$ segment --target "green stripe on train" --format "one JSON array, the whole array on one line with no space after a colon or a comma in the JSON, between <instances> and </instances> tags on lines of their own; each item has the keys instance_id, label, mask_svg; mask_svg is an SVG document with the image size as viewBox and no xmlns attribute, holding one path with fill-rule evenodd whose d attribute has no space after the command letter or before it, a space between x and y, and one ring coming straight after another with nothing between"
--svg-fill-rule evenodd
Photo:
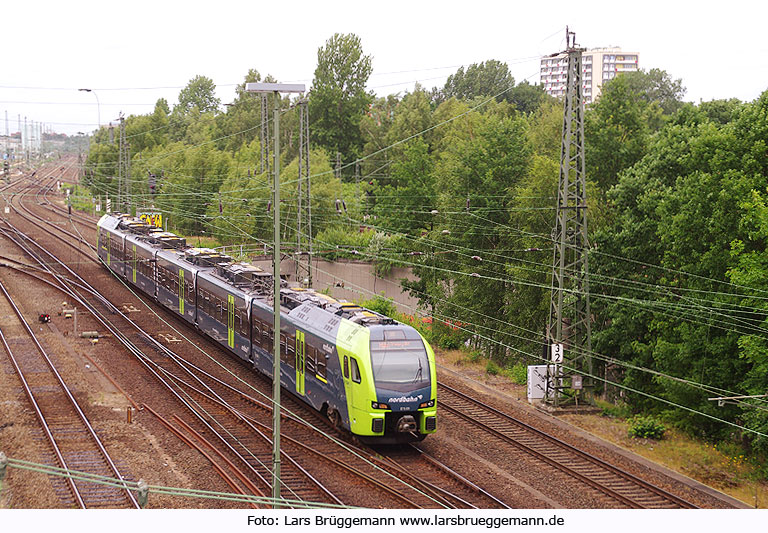
<instances>
[{"instance_id":1,"label":"green stripe on train","mask_svg":"<svg viewBox=\"0 0 768 533\"><path fill-rule=\"evenodd\" d=\"M234 327L235 303L235 299L234 295L228 294L228 335L228 346L233 349L235 344L234 339Z\"/></svg>"}]
</instances>

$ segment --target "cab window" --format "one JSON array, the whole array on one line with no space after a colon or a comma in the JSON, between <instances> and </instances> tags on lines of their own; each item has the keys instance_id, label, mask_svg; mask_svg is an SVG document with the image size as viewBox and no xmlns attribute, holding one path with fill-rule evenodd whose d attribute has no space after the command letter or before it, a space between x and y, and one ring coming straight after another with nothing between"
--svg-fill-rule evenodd
<instances>
[{"instance_id":1,"label":"cab window","mask_svg":"<svg viewBox=\"0 0 768 533\"><path fill-rule=\"evenodd\" d=\"M353 382L357 383L361 383L361 377L359 367L357 362L355 358L351 358L351 378Z\"/></svg>"}]
</instances>

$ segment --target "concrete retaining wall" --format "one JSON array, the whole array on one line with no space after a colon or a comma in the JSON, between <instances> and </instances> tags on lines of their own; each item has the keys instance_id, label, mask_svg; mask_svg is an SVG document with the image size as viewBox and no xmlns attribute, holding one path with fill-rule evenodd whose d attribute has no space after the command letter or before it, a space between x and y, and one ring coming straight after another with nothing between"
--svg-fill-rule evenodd
<instances>
[{"instance_id":1,"label":"concrete retaining wall","mask_svg":"<svg viewBox=\"0 0 768 533\"><path fill-rule=\"evenodd\" d=\"M402 292L400 280L404 278L411 280L417 279L409 268L394 267L385 277L380 277L375 274L375 267L371 263L346 260L340 260L332 262L319 258L313 258L312 267L313 289L320 291L328 289L333 297L352 301L371 298L374 294L383 295L392 300L401 312L409 314L415 314L418 300L412 297L406 292ZM301 281L296 279L296 269L294 259L288 258L281 261L281 274L291 282ZM272 257L250 261L268 272L272 272Z\"/></svg>"}]
</instances>

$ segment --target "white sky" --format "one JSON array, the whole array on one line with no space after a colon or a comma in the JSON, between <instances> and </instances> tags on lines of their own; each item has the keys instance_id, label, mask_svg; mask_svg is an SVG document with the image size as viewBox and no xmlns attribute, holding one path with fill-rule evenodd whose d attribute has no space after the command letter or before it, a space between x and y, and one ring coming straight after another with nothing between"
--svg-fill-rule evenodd
<instances>
[{"instance_id":1,"label":"white sky","mask_svg":"<svg viewBox=\"0 0 768 533\"><path fill-rule=\"evenodd\" d=\"M360 35L364 51L374 59L369 88L382 95L410 90L416 80L427 88L440 85L459 67L495 58L508 64L515 79L538 83L539 56L563 49L566 23L576 34L577 43L588 48L615 45L629 52L638 52L641 69L660 68L684 82L688 102L733 97L750 102L768 88L768 2L734 0L727 2L657 1L615 2L513 1L428 2L392 0L377 2L336 0L279 2L219 0L214 2L164 0L96 1L8 0L0 11L0 38L3 43L0 82L0 111L7 112L9 132L18 131L18 118L44 123L55 131L71 134L95 129L99 114L102 125L117 118L120 110L127 115L151 113L157 99L165 96L172 108L181 89L197 74L213 79L223 104L234 99L234 88L252 67L281 81L311 84L319 49L336 32ZM100 103L97 109L95 95L77 91L78 87L94 89ZM0 113L0 133L6 134L5 115Z\"/></svg>"}]
</instances>

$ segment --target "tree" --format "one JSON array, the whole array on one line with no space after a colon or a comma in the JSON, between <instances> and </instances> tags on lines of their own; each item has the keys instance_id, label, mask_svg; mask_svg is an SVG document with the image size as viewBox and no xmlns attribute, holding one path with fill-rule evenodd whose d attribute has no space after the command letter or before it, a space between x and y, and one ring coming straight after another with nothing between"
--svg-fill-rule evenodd
<instances>
[{"instance_id":1,"label":"tree","mask_svg":"<svg viewBox=\"0 0 768 533\"><path fill-rule=\"evenodd\" d=\"M134 116L129 116L126 120L126 135L130 139L131 149L134 153L138 153L148 148L167 143L168 139L169 114L167 101L161 97L156 103L155 108L153 113L148 115Z\"/></svg>"},{"instance_id":2,"label":"tree","mask_svg":"<svg viewBox=\"0 0 768 533\"><path fill-rule=\"evenodd\" d=\"M198 75L189 82L186 87L181 90L178 97L179 101L174 107L169 119L170 125L170 136L173 141L180 141L184 140L193 143L198 143L210 139L213 123L213 115L219 110L220 102L215 95L215 86L212 80L206 77ZM210 120L204 121L199 119L207 114Z\"/></svg>"},{"instance_id":3,"label":"tree","mask_svg":"<svg viewBox=\"0 0 768 533\"><path fill-rule=\"evenodd\" d=\"M189 81L186 87L181 90L178 98L179 102L174 109L174 113L177 109L184 114L191 112L195 107L199 113L215 112L219 110L221 104L220 99L215 96L216 87L212 79L199 75Z\"/></svg>"},{"instance_id":4,"label":"tree","mask_svg":"<svg viewBox=\"0 0 768 533\"><path fill-rule=\"evenodd\" d=\"M658 106L650 104L632 90L627 77L620 75L605 85L601 97L592 105L587 113L585 122L586 162L588 177L596 182L604 193L617 182L619 173L641 159L645 155L650 134L649 124L657 114Z\"/></svg>"},{"instance_id":5,"label":"tree","mask_svg":"<svg viewBox=\"0 0 768 533\"><path fill-rule=\"evenodd\" d=\"M620 174L618 182L607 194L612 222L593 235L594 250L592 294L594 315L598 318L593 339L596 351L660 373L655 375L639 370L626 370L619 380L629 387L679 405L765 433L768 421L764 411L732 405L720 407L707 399L713 390L731 390L734 395L763 394L768 384L765 332L766 246L766 212L764 194L768 180L768 156L765 148L768 137L768 92L749 105L685 106L649 143L646 156ZM665 410L678 426L698 435L731 436L734 428L680 409L629 394L632 407ZM677 377L711 387L708 391L686 385ZM765 439L752 442L768 451Z\"/></svg>"},{"instance_id":6,"label":"tree","mask_svg":"<svg viewBox=\"0 0 768 533\"><path fill-rule=\"evenodd\" d=\"M243 81L235 89L236 95L232 104L228 105L225 112L216 116L218 147L223 150L237 151L243 144L248 144L260 137L260 125L262 120L261 111L261 95L257 94L247 93L245 89L247 83L263 81L260 74L256 69L249 69ZM266 82L276 82L273 78L267 75ZM261 158L257 157L257 161Z\"/></svg>"},{"instance_id":7,"label":"tree","mask_svg":"<svg viewBox=\"0 0 768 533\"><path fill-rule=\"evenodd\" d=\"M345 161L359 157L363 144L359 123L373 100L373 96L366 91L365 87L372 70L371 57L363 53L360 37L353 34L341 34L337 33L326 42L325 46L318 49L318 61L309 98L311 134L314 142L325 148L332 156L339 151Z\"/></svg>"},{"instance_id":8,"label":"tree","mask_svg":"<svg viewBox=\"0 0 768 533\"><path fill-rule=\"evenodd\" d=\"M382 184L374 189L376 202L372 209L377 221L377 227L388 232L399 232L418 236L421 230L428 229L433 218L430 212L436 207L435 200L434 179L432 175L432 162L428 154L428 146L422 138L415 138L402 145L401 155L393 162L389 178L376 181Z\"/></svg>"},{"instance_id":9,"label":"tree","mask_svg":"<svg viewBox=\"0 0 768 533\"><path fill-rule=\"evenodd\" d=\"M636 93L648 103L657 102L666 115L673 115L683 104L682 99L686 92L681 79L673 80L666 71L654 68L649 71L641 70L624 74L630 91Z\"/></svg>"},{"instance_id":10,"label":"tree","mask_svg":"<svg viewBox=\"0 0 768 533\"><path fill-rule=\"evenodd\" d=\"M442 154L440 164L435 168L436 188L439 192L436 226L425 238L426 265L436 267L419 273L437 316L448 316L465 324L474 331L487 353L503 362L507 352L502 345L510 343L508 305L514 297L514 286L506 271L504 250L509 247L508 234L509 213L514 189L528 176L531 154L527 139L527 125L523 119L503 115L501 107L488 110L474 119L477 125L471 135L454 143Z\"/></svg>"},{"instance_id":11,"label":"tree","mask_svg":"<svg viewBox=\"0 0 768 533\"><path fill-rule=\"evenodd\" d=\"M464 67L460 67L455 74L449 76L442 92L442 100L454 97L458 99L470 100L477 97L489 97L494 96L500 101L509 99L506 92L514 86L515 82L506 63L495 60L489 60L485 62L471 64L465 71Z\"/></svg>"},{"instance_id":12,"label":"tree","mask_svg":"<svg viewBox=\"0 0 768 533\"><path fill-rule=\"evenodd\" d=\"M509 91L507 99L510 103L514 104L517 109L521 112L527 114L533 113L539 109L543 102L550 100L554 100L544 90L542 85L538 84L531 85L526 79Z\"/></svg>"}]
</instances>

